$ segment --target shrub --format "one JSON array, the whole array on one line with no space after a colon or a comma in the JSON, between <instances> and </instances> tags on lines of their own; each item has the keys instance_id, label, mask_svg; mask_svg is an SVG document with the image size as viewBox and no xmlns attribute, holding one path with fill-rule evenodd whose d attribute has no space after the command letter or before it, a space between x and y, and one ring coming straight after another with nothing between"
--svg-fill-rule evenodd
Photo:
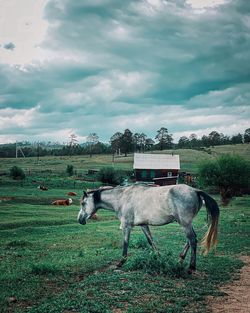
<instances>
[{"instance_id":1,"label":"shrub","mask_svg":"<svg viewBox=\"0 0 250 313\"><path fill-rule=\"evenodd\" d=\"M219 189L222 200L222 204L227 205L232 197L238 192L244 189L249 188L249 176L250 168L249 163L239 156L233 155L221 155L218 159L211 161L207 161L201 164L200 164L198 172L199 176L199 182L201 186L210 186L216 187Z\"/></svg>"},{"instance_id":2,"label":"shrub","mask_svg":"<svg viewBox=\"0 0 250 313\"><path fill-rule=\"evenodd\" d=\"M101 169L98 174L98 180L102 182L103 183L107 183L113 185L118 185L122 183L126 176L122 171L116 170L112 167L105 167Z\"/></svg>"},{"instance_id":3,"label":"shrub","mask_svg":"<svg viewBox=\"0 0 250 313\"><path fill-rule=\"evenodd\" d=\"M23 179L25 178L25 174L23 170L19 167L17 166L13 166L10 170L10 177L12 177L14 179Z\"/></svg>"},{"instance_id":4,"label":"shrub","mask_svg":"<svg viewBox=\"0 0 250 313\"><path fill-rule=\"evenodd\" d=\"M68 175L68 176L72 176L73 174L74 169L73 165L67 165L66 171Z\"/></svg>"}]
</instances>

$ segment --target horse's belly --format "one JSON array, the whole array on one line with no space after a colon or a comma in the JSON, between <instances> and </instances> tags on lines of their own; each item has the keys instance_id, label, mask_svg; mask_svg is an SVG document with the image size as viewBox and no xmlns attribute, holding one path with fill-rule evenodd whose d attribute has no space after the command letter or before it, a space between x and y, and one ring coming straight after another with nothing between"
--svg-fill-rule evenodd
<instances>
[{"instance_id":1,"label":"horse's belly","mask_svg":"<svg viewBox=\"0 0 250 313\"><path fill-rule=\"evenodd\" d=\"M155 215L146 217L139 217L135 218L134 223L134 225L147 225L158 226L163 225L174 222L175 221L175 217L172 215L166 215L162 214L164 215L158 216L160 215L156 216Z\"/></svg>"}]
</instances>

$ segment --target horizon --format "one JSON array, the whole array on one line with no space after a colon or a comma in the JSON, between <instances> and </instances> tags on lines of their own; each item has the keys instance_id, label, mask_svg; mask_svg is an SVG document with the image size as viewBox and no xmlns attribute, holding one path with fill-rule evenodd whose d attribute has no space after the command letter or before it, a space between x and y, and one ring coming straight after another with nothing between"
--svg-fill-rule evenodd
<instances>
[{"instance_id":1,"label":"horizon","mask_svg":"<svg viewBox=\"0 0 250 313\"><path fill-rule=\"evenodd\" d=\"M25 143L33 145L42 144L61 145L67 145L69 144L69 140L68 142L52 141L48 140L39 141L25 140L25 139L22 141L16 141L12 142L0 143L0 145L17 144L25 144ZM232 137L240 134L242 137L243 142L239 144L249 143L248 142L244 142L244 132L242 133L233 134L232 136L226 135L228 134L219 133L221 135L228 136L230 140ZM86 140L83 142L78 142L80 141L76 138L75 144L77 144L81 145L91 143L91 142ZM100 143L107 144L105 145L110 145L110 140L108 141L104 141L99 138L98 141ZM196 140L202 140L202 137L203 135L199 136L197 136ZM148 137L147 135L147 138L152 139L156 142L154 143L157 144L155 137ZM173 144L178 145L178 141L173 140ZM132 132L133 136L135 133ZM216 130L214 130L214 131L218 133ZM190 139L189 137L186 138Z\"/></svg>"}]
</instances>

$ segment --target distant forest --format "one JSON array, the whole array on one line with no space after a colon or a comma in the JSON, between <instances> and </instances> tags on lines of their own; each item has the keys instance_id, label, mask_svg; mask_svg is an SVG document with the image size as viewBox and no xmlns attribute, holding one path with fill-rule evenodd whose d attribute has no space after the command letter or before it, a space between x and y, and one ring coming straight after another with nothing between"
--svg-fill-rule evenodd
<instances>
[{"instance_id":1,"label":"distant forest","mask_svg":"<svg viewBox=\"0 0 250 313\"><path fill-rule=\"evenodd\" d=\"M90 154L90 158L94 154L124 154L125 156L129 153L134 152L142 152L154 150L175 149L181 148L190 149L204 149L213 146L232 144L250 143L250 128L246 129L244 133L231 136L225 135L216 131L212 131L208 136L204 135L200 138L194 133L188 137L184 136L180 137L178 143L173 143L173 135L169 133L168 128L162 127L158 130L154 139L148 138L146 134L142 133L133 133L128 129L124 130L124 132L117 132L111 136L109 143L102 143L99 139L98 134L94 133L89 134L86 143L79 143L75 134L71 134L69 137L68 143L64 144L48 142L35 142L31 143L26 141L22 142L0 145L0 157L4 158L20 156L30 157L51 156L65 156Z\"/></svg>"}]
</instances>

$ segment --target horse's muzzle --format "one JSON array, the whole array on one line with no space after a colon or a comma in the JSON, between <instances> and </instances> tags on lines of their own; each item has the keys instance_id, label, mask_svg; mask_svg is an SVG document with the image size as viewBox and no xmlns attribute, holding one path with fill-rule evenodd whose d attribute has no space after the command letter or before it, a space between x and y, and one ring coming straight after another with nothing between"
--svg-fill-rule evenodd
<instances>
[{"instance_id":1,"label":"horse's muzzle","mask_svg":"<svg viewBox=\"0 0 250 313\"><path fill-rule=\"evenodd\" d=\"M77 219L80 224L85 225L86 223L86 219L87 221L88 214L84 214L84 215L79 214L78 219Z\"/></svg>"},{"instance_id":2,"label":"horse's muzzle","mask_svg":"<svg viewBox=\"0 0 250 313\"><path fill-rule=\"evenodd\" d=\"M86 219L78 219L78 221L81 225L85 225L86 223Z\"/></svg>"}]
</instances>

